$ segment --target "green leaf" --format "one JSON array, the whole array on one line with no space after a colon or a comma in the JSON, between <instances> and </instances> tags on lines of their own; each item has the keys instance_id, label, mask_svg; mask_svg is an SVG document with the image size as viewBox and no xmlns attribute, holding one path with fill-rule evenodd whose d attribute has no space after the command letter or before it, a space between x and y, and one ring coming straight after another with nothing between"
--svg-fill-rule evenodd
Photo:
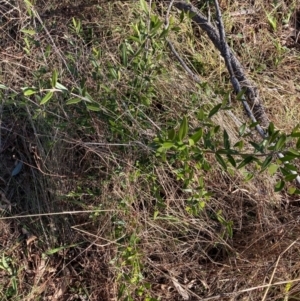
<instances>
[{"instance_id":1,"label":"green leaf","mask_svg":"<svg viewBox=\"0 0 300 301\"><path fill-rule=\"evenodd\" d=\"M208 117L210 118L217 113L220 109L222 105L222 103L221 103L217 105L209 112Z\"/></svg>"},{"instance_id":2,"label":"green leaf","mask_svg":"<svg viewBox=\"0 0 300 301\"><path fill-rule=\"evenodd\" d=\"M188 139L189 146L194 146L195 144L193 140L192 139Z\"/></svg>"},{"instance_id":3,"label":"green leaf","mask_svg":"<svg viewBox=\"0 0 300 301\"><path fill-rule=\"evenodd\" d=\"M250 128L255 128L258 124L258 122L253 122L250 124Z\"/></svg>"},{"instance_id":4,"label":"green leaf","mask_svg":"<svg viewBox=\"0 0 300 301\"><path fill-rule=\"evenodd\" d=\"M202 138L203 134L203 130L201 127L196 133L192 135L190 139L191 139L195 142L193 143L196 143Z\"/></svg>"},{"instance_id":5,"label":"green leaf","mask_svg":"<svg viewBox=\"0 0 300 301\"><path fill-rule=\"evenodd\" d=\"M242 136L244 135L246 128L247 124L245 123L241 125L239 129L239 135Z\"/></svg>"},{"instance_id":6,"label":"green leaf","mask_svg":"<svg viewBox=\"0 0 300 301\"><path fill-rule=\"evenodd\" d=\"M36 89L32 88L26 88L23 90L24 96L29 96L34 94L38 92Z\"/></svg>"},{"instance_id":7,"label":"green leaf","mask_svg":"<svg viewBox=\"0 0 300 301\"><path fill-rule=\"evenodd\" d=\"M164 38L168 35L169 31L169 26L167 29L163 29L160 35L159 36L160 40L162 38Z\"/></svg>"},{"instance_id":8,"label":"green leaf","mask_svg":"<svg viewBox=\"0 0 300 301\"><path fill-rule=\"evenodd\" d=\"M29 29L21 29L20 31L24 33L29 34L31 36L35 35L37 33L33 30Z\"/></svg>"},{"instance_id":9,"label":"green leaf","mask_svg":"<svg viewBox=\"0 0 300 301\"><path fill-rule=\"evenodd\" d=\"M293 186L292 186L288 188L288 193L290 194L294 194L296 192L297 188Z\"/></svg>"},{"instance_id":10,"label":"green leaf","mask_svg":"<svg viewBox=\"0 0 300 301\"><path fill-rule=\"evenodd\" d=\"M238 166L237 169L239 169L250 163L256 159L254 157L250 155L251 156L247 156Z\"/></svg>"},{"instance_id":11,"label":"green leaf","mask_svg":"<svg viewBox=\"0 0 300 301\"><path fill-rule=\"evenodd\" d=\"M68 91L68 89L64 86L58 82L57 82L55 86L55 88L60 90L63 91Z\"/></svg>"},{"instance_id":12,"label":"green leaf","mask_svg":"<svg viewBox=\"0 0 300 301\"><path fill-rule=\"evenodd\" d=\"M134 36L129 36L129 38L128 39L136 42L141 43L141 42L140 38L138 38Z\"/></svg>"},{"instance_id":13,"label":"green leaf","mask_svg":"<svg viewBox=\"0 0 300 301\"><path fill-rule=\"evenodd\" d=\"M144 0L140 0L140 4L143 11L147 14L149 13L148 7L146 1Z\"/></svg>"},{"instance_id":14,"label":"green leaf","mask_svg":"<svg viewBox=\"0 0 300 301\"><path fill-rule=\"evenodd\" d=\"M242 141L237 141L239 142L235 143L234 147L236 147L241 151L242 150L244 146L244 142L241 140Z\"/></svg>"},{"instance_id":15,"label":"green leaf","mask_svg":"<svg viewBox=\"0 0 300 301\"><path fill-rule=\"evenodd\" d=\"M54 70L52 73L52 79L51 83L53 88L56 87L57 82L58 78L58 74L57 70Z\"/></svg>"},{"instance_id":16,"label":"green leaf","mask_svg":"<svg viewBox=\"0 0 300 301\"><path fill-rule=\"evenodd\" d=\"M221 127L218 125L219 126L215 126L213 129L214 134L218 133Z\"/></svg>"},{"instance_id":17,"label":"green leaf","mask_svg":"<svg viewBox=\"0 0 300 301\"><path fill-rule=\"evenodd\" d=\"M270 122L269 126L268 127L268 135L271 136L272 136L275 130L275 128L273 122Z\"/></svg>"},{"instance_id":18,"label":"green leaf","mask_svg":"<svg viewBox=\"0 0 300 301\"><path fill-rule=\"evenodd\" d=\"M297 149L300 149L300 137L297 141L296 146Z\"/></svg>"},{"instance_id":19,"label":"green leaf","mask_svg":"<svg viewBox=\"0 0 300 301\"><path fill-rule=\"evenodd\" d=\"M158 30L162 25L163 23L159 18L157 15L153 15L151 16L150 29L150 35L153 36L155 35Z\"/></svg>"},{"instance_id":20,"label":"green leaf","mask_svg":"<svg viewBox=\"0 0 300 301\"><path fill-rule=\"evenodd\" d=\"M227 154L227 158L229 162L230 162L233 167L236 167L236 163L234 159L231 155Z\"/></svg>"},{"instance_id":21,"label":"green leaf","mask_svg":"<svg viewBox=\"0 0 300 301\"><path fill-rule=\"evenodd\" d=\"M279 167L279 165L274 164L270 164L268 167L268 171L271 176L273 176L277 171Z\"/></svg>"},{"instance_id":22,"label":"green leaf","mask_svg":"<svg viewBox=\"0 0 300 301\"><path fill-rule=\"evenodd\" d=\"M299 195L300 194L300 190L293 186L291 186L290 188L289 186L288 193L291 194L295 194Z\"/></svg>"},{"instance_id":23,"label":"green leaf","mask_svg":"<svg viewBox=\"0 0 300 301\"><path fill-rule=\"evenodd\" d=\"M284 154L290 156L295 156L293 157L297 158L295 157L300 158L300 152L297 152L299 151L292 149L290 149Z\"/></svg>"},{"instance_id":24,"label":"green leaf","mask_svg":"<svg viewBox=\"0 0 300 301\"><path fill-rule=\"evenodd\" d=\"M165 149L169 149L173 147L175 144L172 142L165 142L160 146Z\"/></svg>"},{"instance_id":25,"label":"green leaf","mask_svg":"<svg viewBox=\"0 0 300 301\"><path fill-rule=\"evenodd\" d=\"M109 70L109 72L113 79L118 79L118 72L116 68L110 67Z\"/></svg>"},{"instance_id":26,"label":"green leaf","mask_svg":"<svg viewBox=\"0 0 300 301\"><path fill-rule=\"evenodd\" d=\"M261 172L263 172L271 163L273 157L274 156L271 155L267 156L265 160L262 164L261 168Z\"/></svg>"},{"instance_id":27,"label":"green leaf","mask_svg":"<svg viewBox=\"0 0 300 301\"><path fill-rule=\"evenodd\" d=\"M300 124L299 124L295 126L292 131L291 136L291 137L298 138L300 137L300 131L299 133Z\"/></svg>"},{"instance_id":28,"label":"green leaf","mask_svg":"<svg viewBox=\"0 0 300 301\"><path fill-rule=\"evenodd\" d=\"M3 89L4 90L9 88L5 86L6 85L0 84L0 89Z\"/></svg>"},{"instance_id":29,"label":"green leaf","mask_svg":"<svg viewBox=\"0 0 300 301\"><path fill-rule=\"evenodd\" d=\"M217 151L218 154L233 155L237 155L240 153L232 149L220 149L218 150Z\"/></svg>"},{"instance_id":30,"label":"green leaf","mask_svg":"<svg viewBox=\"0 0 300 301\"><path fill-rule=\"evenodd\" d=\"M182 23L184 19L185 15L184 11L181 11L180 16L180 23Z\"/></svg>"},{"instance_id":31,"label":"green leaf","mask_svg":"<svg viewBox=\"0 0 300 301\"><path fill-rule=\"evenodd\" d=\"M289 182L290 182L296 179L297 175L298 174L290 174L286 176L285 177L284 179Z\"/></svg>"},{"instance_id":32,"label":"green leaf","mask_svg":"<svg viewBox=\"0 0 300 301\"><path fill-rule=\"evenodd\" d=\"M65 249L66 249L76 246L75 243L74 245L64 246L59 247L47 250L45 253L47 255L52 255L57 253Z\"/></svg>"},{"instance_id":33,"label":"green leaf","mask_svg":"<svg viewBox=\"0 0 300 301\"><path fill-rule=\"evenodd\" d=\"M121 46L121 57L123 66L127 67L128 63L127 48L126 43L123 43Z\"/></svg>"},{"instance_id":34,"label":"green leaf","mask_svg":"<svg viewBox=\"0 0 300 301\"><path fill-rule=\"evenodd\" d=\"M276 140L280 133L280 131L276 130L278 131L273 132L271 136L270 136L268 140L269 144L271 144Z\"/></svg>"},{"instance_id":35,"label":"green leaf","mask_svg":"<svg viewBox=\"0 0 300 301\"><path fill-rule=\"evenodd\" d=\"M66 103L66 105L69 105L78 103L82 101L82 99L78 98L73 98L69 99Z\"/></svg>"},{"instance_id":36,"label":"green leaf","mask_svg":"<svg viewBox=\"0 0 300 301\"><path fill-rule=\"evenodd\" d=\"M201 108L200 108L197 114L197 117L199 121L203 121L207 118L206 117L204 110Z\"/></svg>"},{"instance_id":37,"label":"green leaf","mask_svg":"<svg viewBox=\"0 0 300 301\"><path fill-rule=\"evenodd\" d=\"M274 148L276 151L281 150L284 145L286 141L286 136L287 135L283 134L282 135L277 142Z\"/></svg>"},{"instance_id":38,"label":"green leaf","mask_svg":"<svg viewBox=\"0 0 300 301\"><path fill-rule=\"evenodd\" d=\"M294 165L286 163L284 166L287 170L293 171L297 171L297 167L294 166Z\"/></svg>"},{"instance_id":39,"label":"green leaf","mask_svg":"<svg viewBox=\"0 0 300 301\"><path fill-rule=\"evenodd\" d=\"M248 142L256 149L254 150L260 151L258 152L263 153L264 151L264 146L262 144L258 144L252 141Z\"/></svg>"},{"instance_id":40,"label":"green leaf","mask_svg":"<svg viewBox=\"0 0 300 301\"><path fill-rule=\"evenodd\" d=\"M251 180L254 176L254 174L252 173L245 173L245 181L247 182Z\"/></svg>"},{"instance_id":41,"label":"green leaf","mask_svg":"<svg viewBox=\"0 0 300 301\"><path fill-rule=\"evenodd\" d=\"M170 140L174 140L176 136L176 134L175 129L170 129L168 132L168 139Z\"/></svg>"},{"instance_id":42,"label":"green leaf","mask_svg":"<svg viewBox=\"0 0 300 301\"><path fill-rule=\"evenodd\" d=\"M181 141L186 137L188 130L188 121L186 117L187 116L184 116L180 126L178 136L178 140Z\"/></svg>"},{"instance_id":43,"label":"green leaf","mask_svg":"<svg viewBox=\"0 0 300 301\"><path fill-rule=\"evenodd\" d=\"M207 171L211 170L211 166L209 162L206 160L204 160L202 164L202 168L206 171Z\"/></svg>"},{"instance_id":44,"label":"green leaf","mask_svg":"<svg viewBox=\"0 0 300 301\"><path fill-rule=\"evenodd\" d=\"M282 180L280 180L275 186L275 192L279 192L280 191L284 188L285 184L286 183Z\"/></svg>"},{"instance_id":45,"label":"green leaf","mask_svg":"<svg viewBox=\"0 0 300 301\"><path fill-rule=\"evenodd\" d=\"M224 160L224 159L221 157L222 156L217 153L215 153L216 158L219 163L223 168L225 170L227 170L227 166Z\"/></svg>"},{"instance_id":46,"label":"green leaf","mask_svg":"<svg viewBox=\"0 0 300 301\"><path fill-rule=\"evenodd\" d=\"M42 105L46 104L52 97L53 96L53 92L51 91L49 91L43 98L40 103Z\"/></svg>"},{"instance_id":47,"label":"green leaf","mask_svg":"<svg viewBox=\"0 0 300 301\"><path fill-rule=\"evenodd\" d=\"M96 105L87 105L87 109L91 111L97 111L95 112L101 111L100 107Z\"/></svg>"},{"instance_id":48,"label":"green leaf","mask_svg":"<svg viewBox=\"0 0 300 301\"><path fill-rule=\"evenodd\" d=\"M286 168L280 167L280 169L281 173L285 176L290 175L290 171L285 169Z\"/></svg>"},{"instance_id":49,"label":"green leaf","mask_svg":"<svg viewBox=\"0 0 300 301\"><path fill-rule=\"evenodd\" d=\"M223 141L225 149L230 149L230 143L228 134L226 130L224 128L223 137Z\"/></svg>"}]
</instances>

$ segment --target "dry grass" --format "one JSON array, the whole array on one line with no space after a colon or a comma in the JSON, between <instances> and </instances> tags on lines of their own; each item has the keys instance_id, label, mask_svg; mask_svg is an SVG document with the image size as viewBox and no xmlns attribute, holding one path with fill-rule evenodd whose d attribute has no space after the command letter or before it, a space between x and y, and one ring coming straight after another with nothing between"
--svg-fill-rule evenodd
<instances>
[{"instance_id":1,"label":"dry grass","mask_svg":"<svg viewBox=\"0 0 300 301\"><path fill-rule=\"evenodd\" d=\"M300 300L299 234L299 199L285 193L275 193L273 188L276 178L257 173L253 180L245 183L243 172L232 170L225 172L208 156L213 168L210 172L196 170L194 179L204 176L205 188L213 194L206 202L205 209L198 215L189 214L190 194L175 174L180 163L164 164L147 146L157 134L178 124L183 115L188 115L192 127L197 127L196 113L200 106L211 106L221 101L223 92L231 91L224 63L205 34L186 20L170 37L180 54L208 86L198 87L185 73L164 44L160 43L153 59L159 68L152 71L154 96L148 107L142 103L143 91L134 99L130 84L135 70L123 68L120 59L120 45L134 32L131 26L143 17L138 1L91 1L88 5L83 1L37 1L31 16L24 1L0 1L1 72L0 83L9 88L1 90L1 132L0 189L2 193L0 228L0 300L118 300L161 300ZM284 22L290 17L290 26L296 22L292 17L298 1L282 1L275 7L271 1L220 1L229 41L253 81L258 85L267 113L278 129L288 132L299 122L299 43ZM82 103L71 106L64 105L69 97L61 93L44 107L40 105L41 94L25 97L21 88L34 86L40 89L47 88L54 69L58 72L60 82L75 94L82 90L82 82L93 99L97 100L100 112L88 111ZM214 121L227 130L233 143L238 140L238 127L248 120L238 102L234 102L233 115L221 112L214 116ZM83 22L80 34L72 27L72 17ZM122 74L118 80L110 74L112 66L117 66ZM23 169L15 176L10 175L19 161L23 161ZM271 13L278 23L275 30L268 22L267 13ZM240 14L241 7L255 9L254 13ZM157 1L157 10L165 11L166 7L163 2ZM99 74L95 70L95 63L99 64ZM32 35L23 29L36 31ZM217 217L225 218L223 224ZM101 48L101 55L94 54Z\"/></svg>"}]
</instances>

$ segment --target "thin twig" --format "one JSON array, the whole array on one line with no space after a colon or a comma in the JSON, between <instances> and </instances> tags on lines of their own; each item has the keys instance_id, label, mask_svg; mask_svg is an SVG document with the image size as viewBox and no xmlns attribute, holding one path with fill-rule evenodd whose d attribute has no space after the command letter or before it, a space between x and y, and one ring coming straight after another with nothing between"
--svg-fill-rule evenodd
<instances>
[{"instance_id":1,"label":"thin twig","mask_svg":"<svg viewBox=\"0 0 300 301\"><path fill-rule=\"evenodd\" d=\"M0 217L0 220L7 220L12 219L27 218L38 217L45 216L64 215L72 215L86 213L91 213L110 212L114 212L118 211L117 209L105 210L99 210L95 209L97 210L90 210L72 211L53 212L47 213L30 214L24 215L17 215L6 217Z\"/></svg>"},{"instance_id":2,"label":"thin twig","mask_svg":"<svg viewBox=\"0 0 300 301\"><path fill-rule=\"evenodd\" d=\"M166 42L167 40L168 45L172 52L176 57L178 61L179 61L181 65L192 78L195 82L200 83L201 83L201 81L198 75L197 75L188 67L184 61L180 56L171 42L167 39Z\"/></svg>"},{"instance_id":3,"label":"thin twig","mask_svg":"<svg viewBox=\"0 0 300 301\"><path fill-rule=\"evenodd\" d=\"M200 83L201 83L201 81L198 75L197 75L191 70L180 56L176 50L172 42L168 39L166 39L168 45L171 51L175 56L183 68L192 78L195 82ZM171 0L168 7L165 17L165 29L168 29L169 25L169 17L171 9L175 0Z\"/></svg>"},{"instance_id":4,"label":"thin twig","mask_svg":"<svg viewBox=\"0 0 300 301\"><path fill-rule=\"evenodd\" d=\"M272 285L272 284L276 270L280 260L285 253L297 242L299 241L297 240L296 240L292 243L279 255L277 260L273 271L267 287L264 295L262 301L265 301L270 288Z\"/></svg>"}]
</instances>

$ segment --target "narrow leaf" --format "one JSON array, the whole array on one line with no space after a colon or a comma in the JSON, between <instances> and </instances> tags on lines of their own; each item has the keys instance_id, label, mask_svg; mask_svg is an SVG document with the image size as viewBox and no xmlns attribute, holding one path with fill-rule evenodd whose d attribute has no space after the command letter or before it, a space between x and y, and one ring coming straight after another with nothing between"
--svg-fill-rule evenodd
<instances>
[{"instance_id":1,"label":"narrow leaf","mask_svg":"<svg viewBox=\"0 0 300 301\"><path fill-rule=\"evenodd\" d=\"M254 176L254 174L252 173L246 173L245 176L245 181L247 182L251 180Z\"/></svg>"},{"instance_id":2,"label":"narrow leaf","mask_svg":"<svg viewBox=\"0 0 300 301\"><path fill-rule=\"evenodd\" d=\"M52 79L51 83L53 88L56 87L57 82L58 78L58 74L57 70L54 70L52 73Z\"/></svg>"},{"instance_id":3,"label":"narrow leaf","mask_svg":"<svg viewBox=\"0 0 300 301\"><path fill-rule=\"evenodd\" d=\"M227 154L227 158L229 162L230 162L233 167L236 167L236 163L234 159L231 155Z\"/></svg>"},{"instance_id":4,"label":"narrow leaf","mask_svg":"<svg viewBox=\"0 0 300 301\"><path fill-rule=\"evenodd\" d=\"M51 91L49 91L43 98L40 103L42 105L46 104L52 97L53 96L53 92Z\"/></svg>"},{"instance_id":5,"label":"narrow leaf","mask_svg":"<svg viewBox=\"0 0 300 301\"><path fill-rule=\"evenodd\" d=\"M280 167L280 170L283 175L286 176L290 175L290 171L289 171L282 167Z\"/></svg>"},{"instance_id":6,"label":"narrow leaf","mask_svg":"<svg viewBox=\"0 0 300 301\"><path fill-rule=\"evenodd\" d=\"M55 86L55 88L56 88L62 91L68 91L68 89L64 86L58 82L57 82Z\"/></svg>"},{"instance_id":7,"label":"narrow leaf","mask_svg":"<svg viewBox=\"0 0 300 301\"><path fill-rule=\"evenodd\" d=\"M262 144L258 144L252 141L249 141L249 142L255 149L256 150L260 152L261 153L265 152L264 151L264 146Z\"/></svg>"},{"instance_id":8,"label":"narrow leaf","mask_svg":"<svg viewBox=\"0 0 300 301\"><path fill-rule=\"evenodd\" d=\"M294 166L294 165L286 163L285 165L284 165L287 170L293 171L297 171L297 167Z\"/></svg>"},{"instance_id":9,"label":"narrow leaf","mask_svg":"<svg viewBox=\"0 0 300 301\"><path fill-rule=\"evenodd\" d=\"M297 141L296 146L297 149L300 149L300 137Z\"/></svg>"},{"instance_id":10,"label":"narrow leaf","mask_svg":"<svg viewBox=\"0 0 300 301\"><path fill-rule=\"evenodd\" d=\"M100 111L101 110L98 106L94 105L87 105L87 109L91 111Z\"/></svg>"},{"instance_id":11,"label":"narrow leaf","mask_svg":"<svg viewBox=\"0 0 300 301\"><path fill-rule=\"evenodd\" d=\"M239 169L245 166L246 165L247 165L252 162L255 158L252 156L248 156L238 165L237 169Z\"/></svg>"},{"instance_id":12,"label":"narrow leaf","mask_svg":"<svg viewBox=\"0 0 300 301\"><path fill-rule=\"evenodd\" d=\"M246 128L246 123L245 123L241 125L239 129L239 135L242 136L244 135Z\"/></svg>"},{"instance_id":13,"label":"narrow leaf","mask_svg":"<svg viewBox=\"0 0 300 301\"><path fill-rule=\"evenodd\" d=\"M269 155L262 164L261 168L261 172L263 172L271 163L273 156L271 155Z\"/></svg>"},{"instance_id":14,"label":"narrow leaf","mask_svg":"<svg viewBox=\"0 0 300 301\"><path fill-rule=\"evenodd\" d=\"M217 153L215 153L216 158L219 163L223 168L225 170L227 170L227 166L224 160L224 159L221 157L222 156Z\"/></svg>"},{"instance_id":15,"label":"narrow leaf","mask_svg":"<svg viewBox=\"0 0 300 301\"><path fill-rule=\"evenodd\" d=\"M275 186L275 192L279 192L280 191L284 188L285 184L286 183L282 180L280 180Z\"/></svg>"},{"instance_id":16,"label":"narrow leaf","mask_svg":"<svg viewBox=\"0 0 300 301\"><path fill-rule=\"evenodd\" d=\"M202 108L198 111L197 116L198 120L200 121L204 121L206 117L205 114L204 110Z\"/></svg>"},{"instance_id":17,"label":"narrow leaf","mask_svg":"<svg viewBox=\"0 0 300 301\"><path fill-rule=\"evenodd\" d=\"M34 94L37 93L37 90L36 90L32 88L26 88L23 93L24 93L24 96L29 96Z\"/></svg>"},{"instance_id":18,"label":"narrow leaf","mask_svg":"<svg viewBox=\"0 0 300 301\"><path fill-rule=\"evenodd\" d=\"M187 116L184 116L180 126L178 136L178 140L181 141L186 137L188 130L188 121L186 117Z\"/></svg>"},{"instance_id":19,"label":"narrow leaf","mask_svg":"<svg viewBox=\"0 0 300 301\"><path fill-rule=\"evenodd\" d=\"M128 63L127 49L126 44L127 43L123 43L121 47L121 54L122 62L123 66L127 67Z\"/></svg>"},{"instance_id":20,"label":"narrow leaf","mask_svg":"<svg viewBox=\"0 0 300 301\"><path fill-rule=\"evenodd\" d=\"M285 177L284 179L289 182L290 182L296 179L297 175L298 174L290 174L286 176Z\"/></svg>"},{"instance_id":21,"label":"narrow leaf","mask_svg":"<svg viewBox=\"0 0 300 301\"><path fill-rule=\"evenodd\" d=\"M300 157L300 153L296 150L292 149L289 149L286 153L285 155L294 156L296 159L296 157L299 158Z\"/></svg>"},{"instance_id":22,"label":"narrow leaf","mask_svg":"<svg viewBox=\"0 0 300 301\"><path fill-rule=\"evenodd\" d=\"M20 31L24 33L29 34L31 36L35 35L37 33L33 30L29 29L21 29Z\"/></svg>"},{"instance_id":23,"label":"narrow leaf","mask_svg":"<svg viewBox=\"0 0 300 301\"><path fill-rule=\"evenodd\" d=\"M281 149L284 145L286 141L286 136L284 133L279 139L276 144L274 148L276 151Z\"/></svg>"},{"instance_id":24,"label":"narrow leaf","mask_svg":"<svg viewBox=\"0 0 300 301\"><path fill-rule=\"evenodd\" d=\"M202 138L203 132L202 128L200 128L196 133L191 136L191 138L194 142L195 143L196 143Z\"/></svg>"},{"instance_id":25,"label":"narrow leaf","mask_svg":"<svg viewBox=\"0 0 300 301\"><path fill-rule=\"evenodd\" d=\"M80 98L71 98L73 99L69 99L66 103L66 105L69 105L78 103L82 101Z\"/></svg>"},{"instance_id":26,"label":"narrow leaf","mask_svg":"<svg viewBox=\"0 0 300 301\"><path fill-rule=\"evenodd\" d=\"M147 15L149 11L148 10L147 4L145 0L140 0L140 4L143 11L144 11Z\"/></svg>"},{"instance_id":27,"label":"narrow leaf","mask_svg":"<svg viewBox=\"0 0 300 301\"><path fill-rule=\"evenodd\" d=\"M217 105L209 112L208 117L210 118L217 113L220 109L222 105L222 103L221 103Z\"/></svg>"},{"instance_id":28,"label":"narrow leaf","mask_svg":"<svg viewBox=\"0 0 300 301\"><path fill-rule=\"evenodd\" d=\"M230 149L230 143L228 134L226 130L224 128L223 137L223 141L225 150L226 149Z\"/></svg>"},{"instance_id":29,"label":"narrow leaf","mask_svg":"<svg viewBox=\"0 0 300 301\"><path fill-rule=\"evenodd\" d=\"M161 147L165 149L169 149L173 147L174 145L174 143L172 142L164 142Z\"/></svg>"},{"instance_id":30,"label":"narrow leaf","mask_svg":"<svg viewBox=\"0 0 300 301\"><path fill-rule=\"evenodd\" d=\"M268 128L268 132L269 136L272 136L274 132L275 128L274 129L274 125L271 121Z\"/></svg>"}]
</instances>

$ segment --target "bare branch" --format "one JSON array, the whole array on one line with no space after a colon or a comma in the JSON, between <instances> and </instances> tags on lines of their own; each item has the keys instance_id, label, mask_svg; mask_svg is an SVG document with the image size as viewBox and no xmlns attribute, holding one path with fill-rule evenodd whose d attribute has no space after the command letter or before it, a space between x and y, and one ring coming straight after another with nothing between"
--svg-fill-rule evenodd
<instances>
[{"instance_id":1,"label":"bare branch","mask_svg":"<svg viewBox=\"0 0 300 301\"><path fill-rule=\"evenodd\" d=\"M269 123L269 120L266 114L259 98L257 88L252 85L250 81L246 77L243 68L241 64L232 51L226 42L225 37L225 32L218 0L214 0L217 14L217 18L219 33L216 29L201 13L197 8L190 4L182 1L175 1L174 6L179 9L186 12L191 12L195 15L192 18L207 34L210 39L225 59L225 63L230 75L232 84L236 93L242 92L242 88L246 88L246 95L253 109L251 110L243 94L242 101L245 111L254 123L256 122L256 118L261 122L263 126L267 127ZM256 129L262 138L266 139L267 135L260 125L256 125ZM291 174L297 175L296 181L300 186L300 177L296 171L291 171ZM278 157L282 159L285 156L279 152ZM284 162L284 164L289 164L289 162Z\"/></svg>"},{"instance_id":2,"label":"bare branch","mask_svg":"<svg viewBox=\"0 0 300 301\"><path fill-rule=\"evenodd\" d=\"M257 88L249 81L245 75L243 68L239 61L229 47L225 41L225 44L228 50L228 56L235 76L237 80L240 84L242 88L246 88L246 95L249 102L251 108L249 113L247 108L245 108L250 118L252 119L251 115L258 119L261 124L265 127L268 127L269 121L266 115L265 111L259 98ZM221 39L219 34L215 27L209 23L207 19L197 8L190 4L186 2L182 1L175 1L173 6L181 10L186 12L190 12L193 14L192 19L195 22L205 31L210 39L214 45L221 53L223 55ZM249 115L253 110L253 114Z\"/></svg>"}]
</instances>

